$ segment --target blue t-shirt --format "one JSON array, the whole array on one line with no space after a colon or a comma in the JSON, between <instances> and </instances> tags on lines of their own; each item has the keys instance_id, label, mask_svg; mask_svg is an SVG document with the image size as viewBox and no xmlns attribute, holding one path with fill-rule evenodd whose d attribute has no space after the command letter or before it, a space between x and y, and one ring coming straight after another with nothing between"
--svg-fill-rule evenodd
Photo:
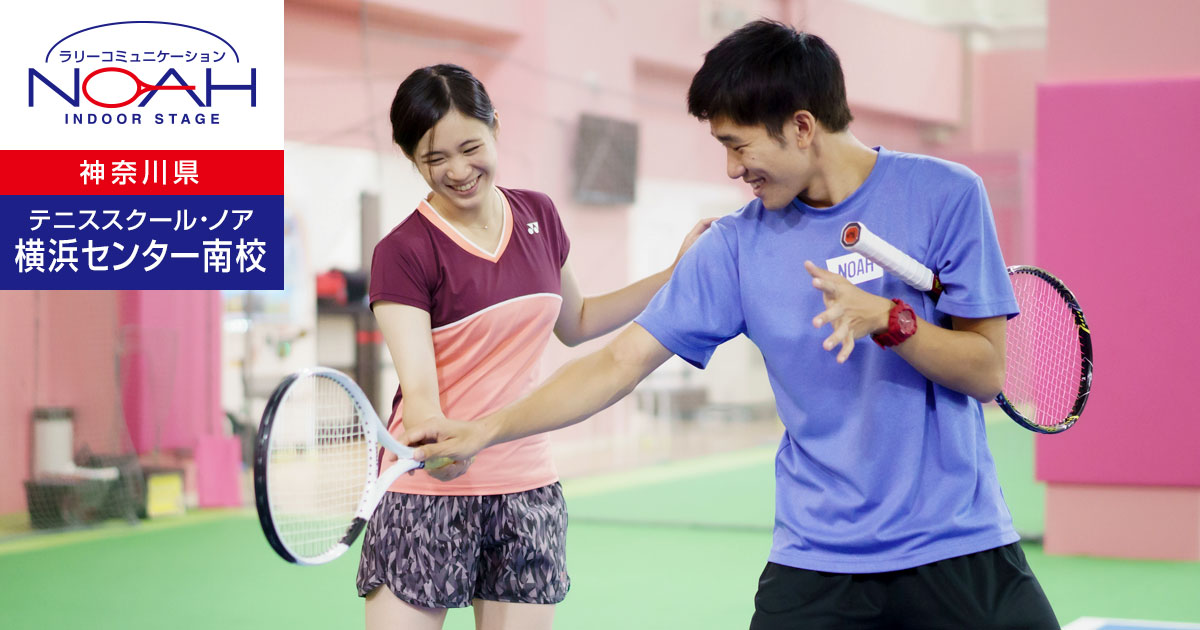
<instances>
[{"instance_id":1,"label":"blue t-shirt","mask_svg":"<svg viewBox=\"0 0 1200 630\"><path fill-rule=\"evenodd\" d=\"M843 573L865 573L898 570L1008 544L1017 540L987 445L981 404L971 397L930 382L894 352L861 338L845 365L821 347L832 328L815 329L810 322L825 306L803 265L805 259L843 274L869 293L906 300L923 319L949 328L949 315L972 318L1015 315L1017 307L998 244L990 208L980 178L965 167L933 158L878 149L878 161L861 187L836 206L817 209L796 200L784 209L769 212L758 199L714 224L683 257L671 278L636 321L669 350L702 369L718 345L743 333L761 350L785 430L776 458L776 513L771 561L793 567ZM936 307L928 297L840 247L840 232L848 221L856 221L939 273L945 289Z\"/></svg>"}]
</instances>

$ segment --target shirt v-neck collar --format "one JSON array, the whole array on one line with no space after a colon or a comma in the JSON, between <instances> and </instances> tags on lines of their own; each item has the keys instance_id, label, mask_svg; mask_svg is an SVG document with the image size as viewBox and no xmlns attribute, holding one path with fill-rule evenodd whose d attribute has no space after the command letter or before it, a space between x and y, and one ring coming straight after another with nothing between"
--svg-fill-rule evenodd
<instances>
[{"instance_id":1,"label":"shirt v-neck collar","mask_svg":"<svg viewBox=\"0 0 1200 630\"><path fill-rule=\"evenodd\" d=\"M457 245L466 252L494 263L498 261L503 254L511 238L513 221L511 207L507 197L497 186L495 189L502 202L503 225L501 229L501 237L496 247L495 251L489 252L476 244L462 233L444 217L426 200L421 200L417 210Z\"/></svg>"}]
</instances>

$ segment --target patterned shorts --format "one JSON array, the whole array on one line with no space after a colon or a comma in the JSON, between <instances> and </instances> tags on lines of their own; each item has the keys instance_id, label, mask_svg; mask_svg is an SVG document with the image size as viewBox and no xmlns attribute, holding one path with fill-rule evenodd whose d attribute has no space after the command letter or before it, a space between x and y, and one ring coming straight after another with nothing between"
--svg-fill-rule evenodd
<instances>
[{"instance_id":1,"label":"patterned shorts","mask_svg":"<svg viewBox=\"0 0 1200 630\"><path fill-rule=\"evenodd\" d=\"M570 582L565 565L565 535L568 515L559 482L544 487L512 494L477 496L429 496L388 492L370 519L365 533L357 579L358 594L363 597L385 584L399 599L413 605L432 608L466 607L476 598L490 601L547 604L557 604L565 598Z\"/></svg>"}]
</instances>

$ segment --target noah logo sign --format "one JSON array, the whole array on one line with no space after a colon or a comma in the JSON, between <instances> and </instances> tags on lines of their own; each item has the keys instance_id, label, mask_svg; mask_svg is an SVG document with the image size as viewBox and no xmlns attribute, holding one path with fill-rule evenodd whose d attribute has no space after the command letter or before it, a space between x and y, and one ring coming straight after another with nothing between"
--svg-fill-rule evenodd
<instances>
[{"instance_id":1,"label":"noah logo sign","mask_svg":"<svg viewBox=\"0 0 1200 630\"><path fill-rule=\"evenodd\" d=\"M825 264L828 270L843 276L855 284L860 284L864 282L882 277L884 271L882 267L856 253L846 255L828 259Z\"/></svg>"}]
</instances>

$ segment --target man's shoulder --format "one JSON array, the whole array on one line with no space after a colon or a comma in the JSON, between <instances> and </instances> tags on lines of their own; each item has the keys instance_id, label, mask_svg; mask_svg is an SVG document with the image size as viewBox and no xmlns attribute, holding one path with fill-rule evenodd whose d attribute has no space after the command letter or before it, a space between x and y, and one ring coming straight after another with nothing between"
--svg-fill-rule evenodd
<instances>
[{"instance_id":1,"label":"man's shoulder","mask_svg":"<svg viewBox=\"0 0 1200 630\"><path fill-rule=\"evenodd\" d=\"M894 174L910 180L921 181L923 185L945 186L949 188L954 188L977 185L981 178L968 167L960 163L946 159L923 154L888 151L888 156L891 161Z\"/></svg>"},{"instance_id":2,"label":"man's shoulder","mask_svg":"<svg viewBox=\"0 0 1200 630\"><path fill-rule=\"evenodd\" d=\"M724 229L746 229L755 225L762 216L765 211L760 199L755 198L741 207L721 217L711 225L715 226L719 226Z\"/></svg>"},{"instance_id":3,"label":"man's shoulder","mask_svg":"<svg viewBox=\"0 0 1200 630\"><path fill-rule=\"evenodd\" d=\"M719 218L711 224L707 232L719 237L725 242L727 247L735 247L740 234L744 236L758 228L761 222L760 220L764 211L760 200L754 199L742 207Z\"/></svg>"}]
</instances>

